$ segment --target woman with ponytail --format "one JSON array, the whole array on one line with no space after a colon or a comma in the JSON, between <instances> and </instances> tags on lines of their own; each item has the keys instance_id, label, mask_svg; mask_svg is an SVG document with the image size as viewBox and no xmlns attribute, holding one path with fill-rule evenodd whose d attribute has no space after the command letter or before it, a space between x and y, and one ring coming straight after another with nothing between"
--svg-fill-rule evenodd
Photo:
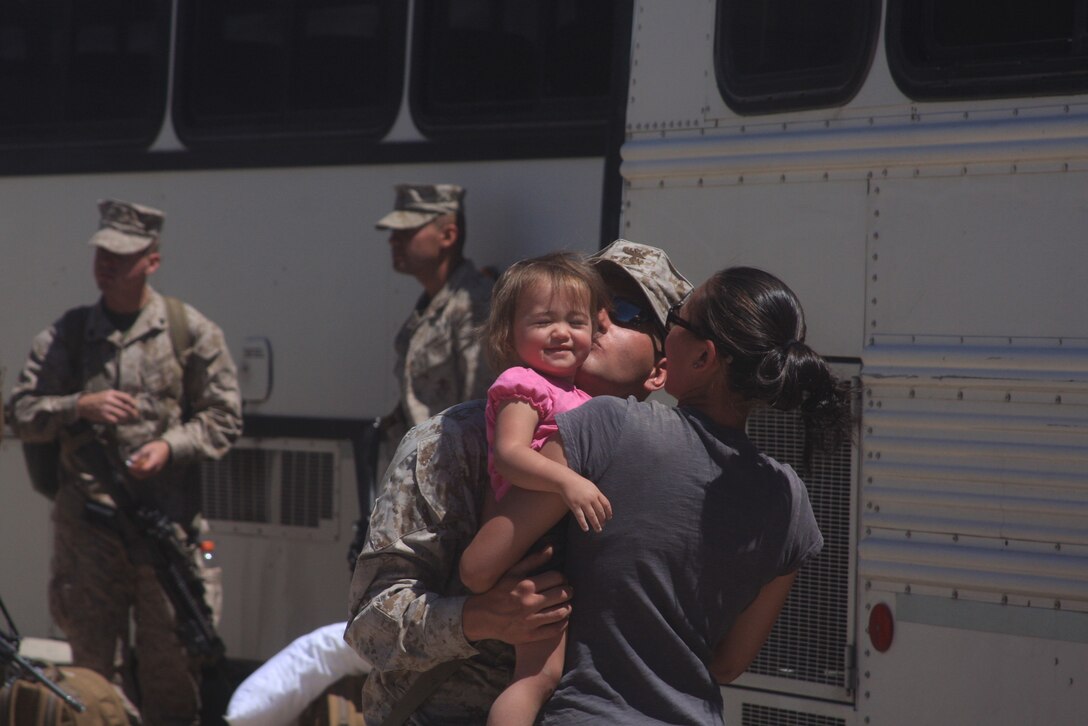
<instances>
[{"instance_id":1,"label":"woman with ponytail","mask_svg":"<svg viewBox=\"0 0 1088 726\"><path fill-rule=\"evenodd\" d=\"M613 517L601 533L567 527L567 574L574 593L564 676L539 721L546 726L576 724L722 724L720 686L743 674L772 629L800 567L819 553L823 543L804 484L793 469L761 453L744 434L748 416L758 405L799 411L814 442L822 446L841 441L850 431L849 391L805 342L804 314L794 293L772 274L750 268L730 268L717 273L668 313L666 390L677 399L677 407L601 396L556 417L559 432L541 451L597 484L612 504ZM540 522L557 521L567 509L558 495L535 493L523 502ZM544 532L516 531L498 517L484 525L526 540L510 546L525 547Z\"/></svg>"}]
</instances>

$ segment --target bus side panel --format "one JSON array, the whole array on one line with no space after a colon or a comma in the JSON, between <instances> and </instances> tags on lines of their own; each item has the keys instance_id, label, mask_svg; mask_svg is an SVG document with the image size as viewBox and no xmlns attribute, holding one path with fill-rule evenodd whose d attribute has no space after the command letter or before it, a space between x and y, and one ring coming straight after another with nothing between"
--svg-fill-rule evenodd
<instances>
[{"instance_id":1,"label":"bus side panel","mask_svg":"<svg viewBox=\"0 0 1088 726\"><path fill-rule=\"evenodd\" d=\"M950 177L947 169L923 169L918 176L896 175L872 183L868 265L867 328L873 335L894 334L1052 338L1088 337L1088 293L1082 279L1069 271L1088 269L1088 245L1084 245L1084 230L1088 228L1088 173L1062 171L1063 162L1041 163L1048 171L1012 173L1009 166L976 170L972 167L958 167Z\"/></svg>"},{"instance_id":2,"label":"bus side panel","mask_svg":"<svg viewBox=\"0 0 1088 726\"><path fill-rule=\"evenodd\" d=\"M867 607L877 602L891 603L896 614L894 642L885 654L864 647L859 663L860 678L858 714L866 724L986 724L992 726L1022 726L1026 724L1080 724L1088 712L1088 690L1085 686L1088 637L1084 613L1064 613L996 605L967 608L968 603L909 595L879 593L866 598ZM919 601L906 608L904 601Z\"/></svg>"},{"instance_id":3,"label":"bus side panel","mask_svg":"<svg viewBox=\"0 0 1088 726\"><path fill-rule=\"evenodd\" d=\"M151 281L160 291L183 298L222 326L237 363L247 336L265 337L271 344L273 374L271 398L263 402L249 402L247 412L269 415L364 419L388 413L395 401L392 340L422 290L414 279L392 271L387 237L372 225L392 207L394 182L430 180L457 182L468 188L466 255L477 264L503 268L514 260L560 247L589 252L597 247L603 167L600 158L428 165L148 173L102 176L13 178L0 180L0 231L5 239L17 241L20 253L0 294L2 308L21 311L5 322L3 359L9 392L34 335L72 305L93 302L97 295L91 275L92 251L85 245L98 224L95 200L117 196L164 209L163 266Z\"/></svg>"},{"instance_id":4,"label":"bus side panel","mask_svg":"<svg viewBox=\"0 0 1088 726\"><path fill-rule=\"evenodd\" d=\"M808 328L807 341L823 355L859 357L864 339L863 318L867 189L865 180L785 184L769 182L702 186L690 179L671 179L662 186L650 178L639 178L628 188L623 230L635 241L662 245L679 268L697 286L714 272L732 265L758 266L775 273L795 291L804 306Z\"/></svg>"},{"instance_id":5,"label":"bus side panel","mask_svg":"<svg viewBox=\"0 0 1088 726\"><path fill-rule=\"evenodd\" d=\"M0 593L15 625L21 634L42 637L56 637L60 633L52 627L46 599L53 543L52 534L53 529L50 517L51 503L32 488L27 478L20 444L18 440L8 438L5 431L3 441L0 445L0 490L3 502L0 506Z\"/></svg>"}]
</instances>

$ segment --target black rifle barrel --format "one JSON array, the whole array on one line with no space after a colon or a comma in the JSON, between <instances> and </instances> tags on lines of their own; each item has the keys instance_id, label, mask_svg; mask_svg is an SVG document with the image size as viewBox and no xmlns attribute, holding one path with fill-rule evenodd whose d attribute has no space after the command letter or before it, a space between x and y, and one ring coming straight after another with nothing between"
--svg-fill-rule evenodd
<instances>
[{"instance_id":1,"label":"black rifle barrel","mask_svg":"<svg viewBox=\"0 0 1088 726\"><path fill-rule=\"evenodd\" d=\"M86 712L86 708L83 703L73 696L67 693L32 664L24 658L18 654L17 644L10 643L7 638L0 636L0 664L10 663L15 665L19 671L42 684L63 701L80 713Z\"/></svg>"}]
</instances>

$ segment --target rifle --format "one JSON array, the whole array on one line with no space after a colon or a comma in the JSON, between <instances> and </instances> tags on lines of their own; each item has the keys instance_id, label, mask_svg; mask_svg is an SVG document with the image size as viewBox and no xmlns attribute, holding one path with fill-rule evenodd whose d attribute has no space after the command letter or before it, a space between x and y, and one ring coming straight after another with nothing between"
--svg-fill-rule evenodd
<instances>
[{"instance_id":1,"label":"rifle","mask_svg":"<svg viewBox=\"0 0 1088 726\"><path fill-rule=\"evenodd\" d=\"M6 674L9 668L13 668L12 681L21 674L39 682L46 687L55 695L79 713L86 712L86 707L78 699L62 690L59 686L46 676L36 667L19 654L19 646L21 638L1 598L0 608L7 623L8 632L0 631L0 674ZM4 678L1 684L6 685L10 679Z\"/></svg>"},{"instance_id":2,"label":"rifle","mask_svg":"<svg viewBox=\"0 0 1088 726\"><path fill-rule=\"evenodd\" d=\"M221 662L225 655L225 646L215 630L211 610L204 599L204 583L187 547L177 536L172 522L159 510L136 502L128 490L129 477L126 466L118 455L96 438L92 437L72 452L73 457L102 484L116 505L116 509L89 500L85 506L91 518L114 528L130 550L135 547L148 554L158 578L176 614L178 635L189 654L208 666Z\"/></svg>"}]
</instances>

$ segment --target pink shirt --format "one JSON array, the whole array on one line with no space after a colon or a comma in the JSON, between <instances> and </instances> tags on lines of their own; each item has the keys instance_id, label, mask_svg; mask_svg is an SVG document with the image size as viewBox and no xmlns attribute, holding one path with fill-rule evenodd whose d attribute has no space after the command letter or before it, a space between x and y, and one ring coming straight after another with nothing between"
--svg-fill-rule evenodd
<instances>
[{"instance_id":1,"label":"pink shirt","mask_svg":"<svg viewBox=\"0 0 1088 726\"><path fill-rule=\"evenodd\" d=\"M488 466L493 492L497 502L510 490L511 484L499 475L494 466L493 448L497 412L506 401L525 401L538 413L539 422L531 442L531 449L539 451L545 442L557 432L555 415L575 408L592 398L571 383L545 375L525 366L515 366L504 371L489 388L485 412L487 428L488 456Z\"/></svg>"}]
</instances>

